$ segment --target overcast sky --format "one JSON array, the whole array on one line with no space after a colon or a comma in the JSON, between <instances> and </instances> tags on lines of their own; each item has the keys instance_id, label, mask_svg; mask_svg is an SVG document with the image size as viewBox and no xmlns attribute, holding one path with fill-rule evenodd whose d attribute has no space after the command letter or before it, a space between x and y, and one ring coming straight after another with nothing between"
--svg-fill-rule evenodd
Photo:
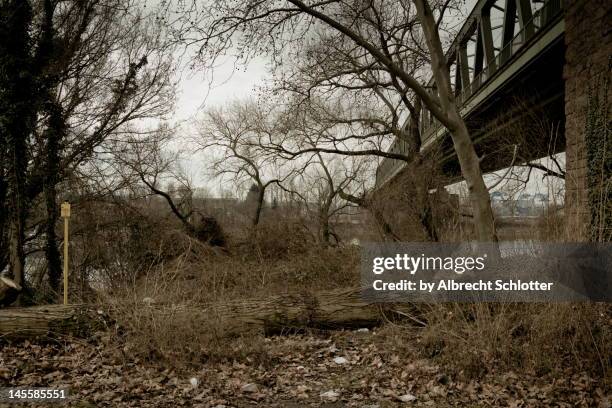
<instances>
[{"instance_id":1,"label":"overcast sky","mask_svg":"<svg viewBox=\"0 0 612 408\"><path fill-rule=\"evenodd\" d=\"M182 57L186 62L177 79L179 80L174 114L171 120L175 125L179 125L181 129L179 138L168 147L172 150L179 149L183 151L182 167L192 180L196 188L204 188L214 195L219 195L223 189L219 186L225 183L220 180L211 180L211 176L206 167L206 157L201 153L192 153L195 149L190 143L187 136L194 136L197 132L194 126L194 121L201 117L206 109L226 104L238 99L254 97L258 87L263 85L268 76L267 61L264 57L255 59L246 66L236 66L233 59L228 57L213 70L193 70L187 67L188 58Z\"/></svg>"},{"instance_id":2,"label":"overcast sky","mask_svg":"<svg viewBox=\"0 0 612 408\"><path fill-rule=\"evenodd\" d=\"M230 57L213 71L192 71L187 68L183 70L177 98L175 120L182 121L191 119L204 109L224 104L236 99L246 98L253 96L257 86L261 86L268 75L265 58L254 59L248 66L235 66Z\"/></svg>"}]
</instances>

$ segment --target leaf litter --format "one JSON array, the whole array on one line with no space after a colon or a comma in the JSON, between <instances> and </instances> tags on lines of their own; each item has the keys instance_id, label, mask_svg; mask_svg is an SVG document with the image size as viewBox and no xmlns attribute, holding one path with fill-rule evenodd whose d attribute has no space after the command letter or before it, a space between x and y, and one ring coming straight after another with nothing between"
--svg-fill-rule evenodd
<instances>
[{"instance_id":1,"label":"leaf litter","mask_svg":"<svg viewBox=\"0 0 612 408\"><path fill-rule=\"evenodd\" d=\"M128 356L121 347L112 347L106 342L69 341L50 343L25 342L0 347L0 387L39 387L70 388L71 397L67 407L193 407L197 408L264 407L358 407L362 408L413 407L610 407L611 395L601 381L580 372L567 372L567 376L550 378L532 373L491 373L481 380L455 378L433 361L408 352L405 345L395 350L377 340L377 336L365 336L344 330L324 337L314 334L271 337L264 342L270 365L251 359L202 362L201 366L186 373ZM20 406L41 406L33 403L25 403Z\"/></svg>"}]
</instances>

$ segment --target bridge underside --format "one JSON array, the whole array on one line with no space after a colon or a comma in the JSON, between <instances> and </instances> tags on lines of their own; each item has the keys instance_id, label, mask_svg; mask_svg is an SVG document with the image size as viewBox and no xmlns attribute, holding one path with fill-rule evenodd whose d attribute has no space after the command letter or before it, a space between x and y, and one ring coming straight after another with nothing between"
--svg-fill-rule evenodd
<instances>
[{"instance_id":1,"label":"bridge underside","mask_svg":"<svg viewBox=\"0 0 612 408\"><path fill-rule=\"evenodd\" d=\"M552 45L478 106L465 118L479 156L483 158L481 164L484 172L492 172L510 166L515 159L515 164L565 151L564 106L564 86L563 71L565 47L562 36ZM444 174L452 180L459 179L461 172L448 132L441 140L440 150L442 154ZM514 156L514 145L518 150Z\"/></svg>"}]
</instances>

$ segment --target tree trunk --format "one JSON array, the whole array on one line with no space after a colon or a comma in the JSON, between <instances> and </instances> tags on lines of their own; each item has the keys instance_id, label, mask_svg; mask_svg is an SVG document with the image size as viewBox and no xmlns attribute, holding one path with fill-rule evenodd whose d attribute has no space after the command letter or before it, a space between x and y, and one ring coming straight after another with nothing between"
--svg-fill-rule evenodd
<instances>
[{"instance_id":1,"label":"tree trunk","mask_svg":"<svg viewBox=\"0 0 612 408\"><path fill-rule=\"evenodd\" d=\"M47 218L45 221L45 227L46 231L45 254L47 265L49 284L51 288L54 292L59 293L60 283L60 279L62 274L61 257L57 245L57 239L55 231L55 226L58 218L58 214L56 202L55 186L48 186L45 190L45 197L47 214Z\"/></svg>"},{"instance_id":2,"label":"tree trunk","mask_svg":"<svg viewBox=\"0 0 612 408\"><path fill-rule=\"evenodd\" d=\"M329 206L325 202L323 206L319 211L319 218L320 222L321 234L322 243L327 246L331 245L331 234L329 216Z\"/></svg>"},{"instance_id":3,"label":"tree trunk","mask_svg":"<svg viewBox=\"0 0 612 408\"><path fill-rule=\"evenodd\" d=\"M493 213L490 200L489 192L484 181L482 172L480 166L480 162L464 121L460 118L459 114L455 111L455 116L459 119L457 125L457 129L452 132L453 140L461 168L462 174L466 182L473 211L474 221L478 239L482 242L498 242L495 227Z\"/></svg>"},{"instance_id":4,"label":"tree trunk","mask_svg":"<svg viewBox=\"0 0 612 408\"><path fill-rule=\"evenodd\" d=\"M261 217L261 213L263 209L264 204L265 192L265 187L260 184L258 185L259 189L257 197L257 201L254 215L252 225L256 227L259 223Z\"/></svg>"},{"instance_id":5,"label":"tree trunk","mask_svg":"<svg viewBox=\"0 0 612 408\"><path fill-rule=\"evenodd\" d=\"M0 17L3 22L0 32L0 55L2 55L0 62L2 98L0 102L0 116L2 120L0 126L0 135L6 146L6 183L8 207L7 216L9 228L8 235L8 246L10 273L18 285L23 286L25 257L23 248L25 223L27 210L27 201L25 187L28 161L26 153L26 142L34 125L36 117L34 86L31 72L32 66L30 36L29 28L33 18L29 2L14 0L0 4Z\"/></svg>"},{"instance_id":6,"label":"tree trunk","mask_svg":"<svg viewBox=\"0 0 612 408\"><path fill-rule=\"evenodd\" d=\"M60 280L62 273L61 259L57 244L57 240L55 228L58 217L58 212L56 200L56 191L54 182L48 182L44 188L44 192L47 216L45 223L45 255L47 263L47 269L49 284L51 288L55 293L59 293L60 285Z\"/></svg>"},{"instance_id":7,"label":"tree trunk","mask_svg":"<svg viewBox=\"0 0 612 408\"><path fill-rule=\"evenodd\" d=\"M47 173L44 188L44 192L47 216L45 223L45 234L46 238L45 247L45 254L47 263L49 283L51 288L54 292L59 293L60 280L62 272L61 267L61 259L57 244L57 240L55 228L59 214L58 213L56 185L58 181L59 165L59 142L63 137L65 129L65 124L61 108L55 101L53 95L49 95L49 99L47 102L47 109L49 113L49 122L45 133L46 139L46 169Z\"/></svg>"},{"instance_id":8,"label":"tree trunk","mask_svg":"<svg viewBox=\"0 0 612 408\"><path fill-rule=\"evenodd\" d=\"M346 329L378 326L385 318L384 311L388 312L390 316L405 316L415 311L411 304L395 305L385 305L369 303L362 299L360 286L351 288L311 293L281 295L259 300L247 300L207 305L202 308L187 310L185 312L201 317L210 322L213 327L218 327L218 336L237 336L256 331L273 334L310 328L319 329ZM163 313L167 311L162 306L157 306L155 312ZM169 316L177 311L168 309Z\"/></svg>"},{"instance_id":9,"label":"tree trunk","mask_svg":"<svg viewBox=\"0 0 612 408\"><path fill-rule=\"evenodd\" d=\"M465 123L458 110L450 80L449 68L442 47L435 19L428 1L424 0L414 0L419 18L431 57L431 66L439 97L440 105L445 117L438 118L445 124L450 132L460 165L462 175L467 184L474 215L474 222L479 242L497 242L493 213L491 206L489 194L484 181L479 159Z\"/></svg>"},{"instance_id":10,"label":"tree trunk","mask_svg":"<svg viewBox=\"0 0 612 408\"><path fill-rule=\"evenodd\" d=\"M8 234L7 211L0 211L0 271L3 271L9 263L8 254ZM6 187L4 166L5 160L4 155L5 151L4 140L0 134L0 203L6 203L7 194Z\"/></svg>"},{"instance_id":11,"label":"tree trunk","mask_svg":"<svg viewBox=\"0 0 612 408\"><path fill-rule=\"evenodd\" d=\"M10 308L0 309L0 339L23 339L28 338L66 336L86 337L95 331L104 328L102 316L90 308L82 305L49 305L24 308Z\"/></svg>"},{"instance_id":12,"label":"tree trunk","mask_svg":"<svg viewBox=\"0 0 612 408\"><path fill-rule=\"evenodd\" d=\"M23 246L24 242L24 218L26 217L21 216L20 205L12 206L12 212L16 213L11 216L9 231L9 257L10 275L18 285L22 286L24 283L25 258Z\"/></svg>"},{"instance_id":13,"label":"tree trunk","mask_svg":"<svg viewBox=\"0 0 612 408\"><path fill-rule=\"evenodd\" d=\"M214 334L220 337L231 337L250 334L258 332L270 335L311 328L316 329L354 329L379 325L386 319L405 318L414 313L414 306L407 304L371 304L362 299L360 286L344 289L305 294L288 294L257 300L241 300L177 309L175 305L154 304L142 305L151 317L157 319L161 318L176 319L178 313L183 313L195 321L201 320L207 323L206 330L216 329ZM0 338L21 338L50 337L58 335L86 336L103 327L104 321L97 311L82 305L50 305L27 308L12 308L0 309Z\"/></svg>"},{"instance_id":14,"label":"tree trunk","mask_svg":"<svg viewBox=\"0 0 612 408\"><path fill-rule=\"evenodd\" d=\"M16 300L18 295L22 290L21 286L14 281L8 278L4 277L0 277L0 306L7 306L11 304Z\"/></svg>"}]
</instances>

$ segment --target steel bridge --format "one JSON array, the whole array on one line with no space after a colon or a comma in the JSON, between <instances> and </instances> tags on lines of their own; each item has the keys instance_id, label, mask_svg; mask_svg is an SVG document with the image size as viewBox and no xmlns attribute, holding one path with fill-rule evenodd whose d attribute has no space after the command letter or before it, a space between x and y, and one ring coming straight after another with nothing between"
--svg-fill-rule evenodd
<instances>
[{"instance_id":1,"label":"steel bridge","mask_svg":"<svg viewBox=\"0 0 612 408\"><path fill-rule=\"evenodd\" d=\"M479 0L471 12L446 54L457 103L469 129L478 153L483 159L481 163L485 172L496 171L511 164L508 159L513 153L500 148L500 141L495 137L502 128L517 122L534 120L526 111L525 106L538 107L538 112L559 123L561 138L564 133L564 83L563 79L565 22L563 0ZM460 179L460 170L447 129L424 108L420 117L421 152L425 152L437 145L443 153L443 169L446 174L456 179ZM377 169L376 184L380 187L396 176L406 166L404 161L385 158ZM407 154L408 142L396 138L388 151ZM535 159L552 152L526 148L529 159ZM563 139L554 148L554 153L564 150L565 143ZM427 88L436 95L435 83L432 78ZM406 120L406 132L410 128Z\"/></svg>"}]
</instances>

